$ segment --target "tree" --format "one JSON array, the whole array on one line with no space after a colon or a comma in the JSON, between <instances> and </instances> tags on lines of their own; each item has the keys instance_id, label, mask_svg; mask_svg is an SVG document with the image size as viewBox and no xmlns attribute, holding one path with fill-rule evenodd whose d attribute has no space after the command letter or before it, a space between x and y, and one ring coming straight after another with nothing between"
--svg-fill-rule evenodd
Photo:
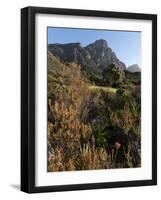
<instances>
[{"instance_id":1,"label":"tree","mask_svg":"<svg viewBox=\"0 0 161 200\"><path fill-rule=\"evenodd\" d=\"M118 64L114 63L113 63L109 65L108 68L105 69L102 74L105 85L106 84L113 86L117 86L121 84L124 80L125 79L125 75L124 71L120 68Z\"/></svg>"}]
</instances>

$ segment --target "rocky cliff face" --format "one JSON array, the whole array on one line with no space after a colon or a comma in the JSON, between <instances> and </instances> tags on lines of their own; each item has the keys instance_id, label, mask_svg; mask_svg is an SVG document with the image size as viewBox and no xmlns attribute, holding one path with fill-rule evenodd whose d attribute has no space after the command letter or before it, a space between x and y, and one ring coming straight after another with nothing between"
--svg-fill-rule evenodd
<instances>
[{"instance_id":1,"label":"rocky cliff face","mask_svg":"<svg viewBox=\"0 0 161 200\"><path fill-rule=\"evenodd\" d=\"M108 67L111 63L117 63L120 68L124 70L125 68L126 70L126 65L118 59L116 55L108 45L106 40L100 39L101 40L96 40L94 43L90 44L85 47L82 47L80 43L76 43L60 44L57 43L48 45L48 50L61 61L65 63L68 62L74 62L78 64L81 64L82 69L85 70L91 68L101 71Z\"/></svg>"}]
</instances>

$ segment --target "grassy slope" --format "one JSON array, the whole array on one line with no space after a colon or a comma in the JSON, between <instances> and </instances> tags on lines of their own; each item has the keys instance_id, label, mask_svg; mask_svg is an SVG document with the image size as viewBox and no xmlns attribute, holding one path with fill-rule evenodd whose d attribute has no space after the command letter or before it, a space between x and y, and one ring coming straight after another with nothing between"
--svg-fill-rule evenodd
<instances>
[{"instance_id":1,"label":"grassy slope","mask_svg":"<svg viewBox=\"0 0 161 200\"><path fill-rule=\"evenodd\" d=\"M92 91L95 90L103 90L107 92L116 93L117 89L112 87L108 87L98 86L90 85L89 87Z\"/></svg>"}]
</instances>

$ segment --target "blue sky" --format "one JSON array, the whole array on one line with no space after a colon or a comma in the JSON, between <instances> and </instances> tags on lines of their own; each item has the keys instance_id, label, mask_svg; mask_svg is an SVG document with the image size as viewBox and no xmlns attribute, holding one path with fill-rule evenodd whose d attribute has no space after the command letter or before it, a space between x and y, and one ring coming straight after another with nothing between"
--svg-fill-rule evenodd
<instances>
[{"instance_id":1,"label":"blue sky","mask_svg":"<svg viewBox=\"0 0 161 200\"><path fill-rule=\"evenodd\" d=\"M105 39L107 42L109 47L115 52L117 57L126 64L127 67L133 64L138 64L141 68L141 32L118 31L106 30L81 29L65 28L54 28L50 27L52 28L48 28L48 44L55 43L63 43L61 44L69 43L80 42L82 46L85 46L89 44L94 42L99 39Z\"/></svg>"}]
</instances>

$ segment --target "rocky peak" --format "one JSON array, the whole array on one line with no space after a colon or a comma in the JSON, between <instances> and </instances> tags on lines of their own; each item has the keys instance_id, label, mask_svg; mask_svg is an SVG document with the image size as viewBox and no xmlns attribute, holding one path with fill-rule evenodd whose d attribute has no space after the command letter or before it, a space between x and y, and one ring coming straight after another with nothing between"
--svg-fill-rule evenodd
<instances>
[{"instance_id":1,"label":"rocky peak","mask_svg":"<svg viewBox=\"0 0 161 200\"><path fill-rule=\"evenodd\" d=\"M133 72L140 72L141 70L138 64L134 64L130 66L127 68L128 71Z\"/></svg>"},{"instance_id":2,"label":"rocky peak","mask_svg":"<svg viewBox=\"0 0 161 200\"><path fill-rule=\"evenodd\" d=\"M107 41L103 39L99 39L83 48L80 43L76 43L60 44L51 44L48 46L48 50L52 52L54 56L58 58L62 61L66 63L67 62L74 62L81 65L84 71L85 70L90 67L91 68L96 69L101 71L106 68L113 62L117 63L120 68L122 69L126 69L126 68L125 64L118 59L116 55L108 45Z\"/></svg>"},{"instance_id":3,"label":"rocky peak","mask_svg":"<svg viewBox=\"0 0 161 200\"><path fill-rule=\"evenodd\" d=\"M92 47L105 49L109 47L108 46L107 41L103 39L98 39L100 40L97 40L93 43L89 44L86 48L92 48Z\"/></svg>"}]
</instances>

